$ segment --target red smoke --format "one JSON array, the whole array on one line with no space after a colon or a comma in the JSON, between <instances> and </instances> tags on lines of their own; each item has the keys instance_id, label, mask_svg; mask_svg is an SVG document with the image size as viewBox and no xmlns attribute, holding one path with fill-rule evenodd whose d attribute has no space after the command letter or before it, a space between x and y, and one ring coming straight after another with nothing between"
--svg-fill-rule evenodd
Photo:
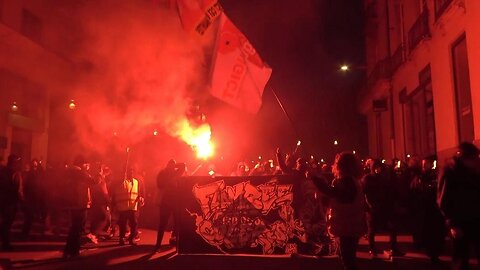
<instances>
[{"instance_id":1,"label":"red smoke","mask_svg":"<svg viewBox=\"0 0 480 270\"><path fill-rule=\"evenodd\" d=\"M205 99L208 70L206 53L211 53L212 31L202 38L186 32L182 29L176 10L148 1L88 1L72 14L81 25L83 30L80 49L75 54L74 59L87 64L78 75L78 81L72 82L69 99L75 99L76 107L72 114L75 137L82 148L103 154L112 146L118 150L137 144L152 136L154 129L174 137L179 137L178 123L186 121L186 113L192 106Z\"/></svg>"}]
</instances>

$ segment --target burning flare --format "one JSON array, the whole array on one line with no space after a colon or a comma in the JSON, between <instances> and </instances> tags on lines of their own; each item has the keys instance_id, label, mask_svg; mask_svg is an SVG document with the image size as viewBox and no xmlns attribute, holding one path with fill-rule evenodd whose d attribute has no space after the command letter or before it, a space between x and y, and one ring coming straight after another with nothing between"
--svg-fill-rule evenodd
<instances>
[{"instance_id":1,"label":"burning flare","mask_svg":"<svg viewBox=\"0 0 480 270\"><path fill-rule=\"evenodd\" d=\"M183 119L177 123L177 130L176 135L178 136L189 145L190 145L195 152L196 152L197 158L206 160L213 155L214 150L214 146L211 140L211 132L210 125L206 123L202 124L197 127L193 127L187 119Z\"/></svg>"}]
</instances>

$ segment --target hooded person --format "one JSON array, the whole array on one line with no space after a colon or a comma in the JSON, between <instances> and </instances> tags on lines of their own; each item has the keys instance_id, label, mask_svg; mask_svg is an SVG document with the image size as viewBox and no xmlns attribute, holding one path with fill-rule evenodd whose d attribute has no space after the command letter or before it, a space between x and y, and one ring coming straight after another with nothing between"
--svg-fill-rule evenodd
<instances>
[{"instance_id":1,"label":"hooded person","mask_svg":"<svg viewBox=\"0 0 480 270\"><path fill-rule=\"evenodd\" d=\"M13 154L8 157L7 166L0 169L0 215L1 219L0 228L0 235L2 243L2 249L6 251L10 251L13 249L10 241L10 231L16 215L18 203L24 199L23 190L23 181L21 172L22 160L19 156Z\"/></svg>"},{"instance_id":2,"label":"hooded person","mask_svg":"<svg viewBox=\"0 0 480 270\"><path fill-rule=\"evenodd\" d=\"M439 178L437 193L437 203L444 216L453 241L453 252L452 257L453 269L469 269L469 252L470 245L474 246L478 263L480 263L480 179L480 151L473 143L465 142L459 145L457 154L447 162Z\"/></svg>"}]
</instances>

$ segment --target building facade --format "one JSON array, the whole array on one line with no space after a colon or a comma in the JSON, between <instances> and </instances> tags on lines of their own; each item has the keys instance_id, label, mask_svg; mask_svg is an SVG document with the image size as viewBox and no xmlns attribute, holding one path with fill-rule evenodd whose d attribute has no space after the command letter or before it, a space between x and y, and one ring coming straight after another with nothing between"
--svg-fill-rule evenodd
<instances>
[{"instance_id":1,"label":"building facade","mask_svg":"<svg viewBox=\"0 0 480 270\"><path fill-rule=\"evenodd\" d=\"M459 143L465 141L480 143L480 77L476 76L480 70L480 1L476 0L365 0L366 27L366 56L368 76L366 86L359 92L358 109L367 117L369 138L369 155L386 159L399 158L404 159L415 155L420 157L437 156L440 162L454 154Z\"/></svg>"},{"instance_id":2,"label":"building facade","mask_svg":"<svg viewBox=\"0 0 480 270\"><path fill-rule=\"evenodd\" d=\"M64 34L68 27L58 10L49 9L46 1L34 1L0 0L0 157L4 162L7 156L13 153L21 156L27 161L33 158L47 160L50 114L50 107L51 93L58 93L67 88L74 72L73 66L69 60L61 56L61 52L65 51L61 46L61 41L64 37L59 34L59 27L65 28Z\"/></svg>"}]
</instances>

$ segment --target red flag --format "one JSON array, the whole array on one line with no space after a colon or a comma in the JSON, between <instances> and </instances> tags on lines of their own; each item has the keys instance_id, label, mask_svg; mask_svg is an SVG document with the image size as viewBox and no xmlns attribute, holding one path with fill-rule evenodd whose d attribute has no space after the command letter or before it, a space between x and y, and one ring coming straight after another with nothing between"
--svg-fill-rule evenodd
<instances>
[{"instance_id":1,"label":"red flag","mask_svg":"<svg viewBox=\"0 0 480 270\"><path fill-rule=\"evenodd\" d=\"M245 36L228 18L225 14L222 13L217 40L213 70L212 75L212 83L211 94L216 97L234 106L251 113L257 113L261 106L263 92L273 70L267 66Z\"/></svg>"},{"instance_id":2,"label":"red flag","mask_svg":"<svg viewBox=\"0 0 480 270\"><path fill-rule=\"evenodd\" d=\"M208 28L217 17L221 14L223 10L218 0L177 0L177 5L180 18L184 29L189 32L194 31L201 35L203 35Z\"/></svg>"}]
</instances>

